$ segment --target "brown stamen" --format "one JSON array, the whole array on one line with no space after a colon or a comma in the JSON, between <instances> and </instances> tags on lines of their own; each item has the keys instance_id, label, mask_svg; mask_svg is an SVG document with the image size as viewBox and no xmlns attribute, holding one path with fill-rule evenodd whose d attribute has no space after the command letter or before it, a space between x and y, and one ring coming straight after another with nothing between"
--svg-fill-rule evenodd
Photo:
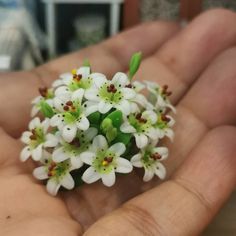
<instances>
[{"instance_id":1,"label":"brown stamen","mask_svg":"<svg viewBox=\"0 0 236 236\"><path fill-rule=\"evenodd\" d=\"M73 102L71 101L67 101L66 104L68 106L72 106L73 104Z\"/></svg>"},{"instance_id":2,"label":"brown stamen","mask_svg":"<svg viewBox=\"0 0 236 236\"><path fill-rule=\"evenodd\" d=\"M38 90L41 96L43 97L47 97L48 91L47 87L42 87L44 88L39 88Z\"/></svg>"},{"instance_id":3,"label":"brown stamen","mask_svg":"<svg viewBox=\"0 0 236 236\"><path fill-rule=\"evenodd\" d=\"M161 120L167 123L171 120L171 119L164 114L161 115Z\"/></svg>"},{"instance_id":4,"label":"brown stamen","mask_svg":"<svg viewBox=\"0 0 236 236\"><path fill-rule=\"evenodd\" d=\"M69 106L65 106L62 108L66 111L70 110L69 109Z\"/></svg>"},{"instance_id":5,"label":"brown stamen","mask_svg":"<svg viewBox=\"0 0 236 236\"><path fill-rule=\"evenodd\" d=\"M151 157L151 158L155 160L160 160L161 159L161 155L159 153L155 153L149 156Z\"/></svg>"}]
</instances>

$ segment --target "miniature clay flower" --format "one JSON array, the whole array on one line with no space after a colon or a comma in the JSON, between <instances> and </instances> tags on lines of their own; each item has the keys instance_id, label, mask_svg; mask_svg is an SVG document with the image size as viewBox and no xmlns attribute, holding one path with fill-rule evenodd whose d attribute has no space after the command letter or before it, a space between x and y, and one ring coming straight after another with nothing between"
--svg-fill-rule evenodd
<instances>
[{"instance_id":1,"label":"miniature clay flower","mask_svg":"<svg viewBox=\"0 0 236 236\"><path fill-rule=\"evenodd\" d=\"M92 183L100 179L102 179L103 184L107 186L112 186L115 182L115 172L122 173L128 173L132 171L132 166L130 162L126 159L120 156L125 152L125 145L122 143L116 143L109 147L106 138L101 135L97 135L93 140L91 151L83 152L81 156L82 161L91 166L83 173L82 180L87 183Z\"/></svg>"},{"instance_id":2,"label":"miniature clay flower","mask_svg":"<svg viewBox=\"0 0 236 236\"><path fill-rule=\"evenodd\" d=\"M162 87L158 85L159 84L153 82L145 81L147 85L147 88L150 93L150 97L149 97L154 105L154 109L155 107L158 111L159 110L165 111L167 107L171 109L174 112L176 112L175 108L172 106L168 98L172 93L171 91L168 91L168 87L169 86L165 85Z\"/></svg>"},{"instance_id":3,"label":"miniature clay flower","mask_svg":"<svg viewBox=\"0 0 236 236\"><path fill-rule=\"evenodd\" d=\"M127 76L123 73L120 72L115 74L111 81L106 79L106 77L101 75L94 78L94 82L95 86L93 88L89 89L85 92L85 98L88 99L87 108L88 106L87 113L88 115L93 112L98 111L103 114L108 112L113 108L115 108L122 111L123 114L128 115L131 111L130 100L134 98L136 94L135 90L129 87L130 82Z\"/></svg>"},{"instance_id":4,"label":"miniature clay flower","mask_svg":"<svg viewBox=\"0 0 236 236\"><path fill-rule=\"evenodd\" d=\"M169 115L166 115L162 113L159 113L157 116L157 121L154 126L156 128L157 134L159 139L164 138L162 137L167 136L172 141L173 141L174 135L174 133L172 129L171 128L174 124L175 122L173 118Z\"/></svg>"},{"instance_id":5,"label":"miniature clay flower","mask_svg":"<svg viewBox=\"0 0 236 236\"><path fill-rule=\"evenodd\" d=\"M60 143L61 145L56 148L55 149L52 154L52 158L54 162L61 162L70 159L71 163L71 165L75 168L80 168L83 164L80 157L81 153L88 150L91 140L96 136L98 132L96 128L92 127L85 131L79 131L74 139L69 143L65 141L61 138Z\"/></svg>"},{"instance_id":6,"label":"miniature clay flower","mask_svg":"<svg viewBox=\"0 0 236 236\"><path fill-rule=\"evenodd\" d=\"M39 117L35 117L29 124L29 131L26 131L22 134L21 141L27 145L21 152L20 157L21 161L26 161L31 155L33 159L33 160L38 161L41 159L43 151L43 147L54 147L56 146L58 142L58 138L54 135L50 133L47 133L49 126L49 119L47 118L41 123Z\"/></svg>"},{"instance_id":7,"label":"miniature clay flower","mask_svg":"<svg viewBox=\"0 0 236 236\"><path fill-rule=\"evenodd\" d=\"M144 168L145 172L143 179L145 182L150 181L156 174L160 179L164 179L166 174L166 170L161 161L165 160L168 156L168 149L165 147L158 147L148 146L144 149L140 150L140 152L132 157L131 160L132 165L139 168Z\"/></svg>"},{"instance_id":8,"label":"miniature clay flower","mask_svg":"<svg viewBox=\"0 0 236 236\"><path fill-rule=\"evenodd\" d=\"M62 186L68 190L73 189L75 184L73 179L70 173L73 169L69 161L69 160L64 161L59 163L55 163L51 158L51 154L45 151L43 157L42 162L43 166L38 167L34 169L33 173L34 177L40 180L44 180L48 179L47 183L46 188L49 193L54 196L56 195L60 187Z\"/></svg>"},{"instance_id":9,"label":"miniature clay flower","mask_svg":"<svg viewBox=\"0 0 236 236\"><path fill-rule=\"evenodd\" d=\"M43 88L39 88L39 90L40 96L37 96L32 102L33 106L31 112L31 117L33 117L40 111L42 102L46 102L49 106L53 106L53 100L54 94L52 89L49 89L45 87Z\"/></svg>"},{"instance_id":10,"label":"miniature clay flower","mask_svg":"<svg viewBox=\"0 0 236 236\"><path fill-rule=\"evenodd\" d=\"M152 141L158 139L157 133L154 127L153 126L156 122L157 121L157 117L156 113L150 110L147 110L141 113L131 114L128 116L126 121L121 125L120 130L124 133L131 133L134 135L137 147L141 148L145 147L148 143L149 141L149 137Z\"/></svg>"},{"instance_id":11,"label":"miniature clay flower","mask_svg":"<svg viewBox=\"0 0 236 236\"><path fill-rule=\"evenodd\" d=\"M60 79L56 80L53 84L52 87L56 88L57 87L62 86L67 88L71 91L76 91L76 90L81 88L86 90L87 89L92 85L92 78L90 74L90 67L84 66L86 67L81 67L78 69L77 70L75 69L70 73L65 73L60 75Z\"/></svg>"},{"instance_id":12,"label":"miniature clay flower","mask_svg":"<svg viewBox=\"0 0 236 236\"><path fill-rule=\"evenodd\" d=\"M67 142L71 142L75 137L78 129L81 130L87 130L89 127L89 121L85 115L83 111L84 107L80 104L82 104L82 98L84 93L84 89L79 89L72 93L72 94L70 98L66 97L66 101L65 99L64 101L62 97L56 101L56 97L55 100L54 105L59 112L52 117L50 122L51 126L55 127L56 126L62 132L62 136Z\"/></svg>"}]
</instances>

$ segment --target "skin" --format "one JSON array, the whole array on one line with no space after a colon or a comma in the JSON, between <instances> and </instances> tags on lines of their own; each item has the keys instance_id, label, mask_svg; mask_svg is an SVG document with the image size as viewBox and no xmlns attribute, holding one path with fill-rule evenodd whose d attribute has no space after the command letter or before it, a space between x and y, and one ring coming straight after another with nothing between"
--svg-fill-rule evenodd
<instances>
[{"instance_id":1,"label":"skin","mask_svg":"<svg viewBox=\"0 0 236 236\"><path fill-rule=\"evenodd\" d=\"M155 22L142 25L121 34L100 44L52 61L31 71L0 74L1 125L0 136L0 187L0 235L10 236L19 235L71 236L88 235L199 235L210 222L230 196L236 185L236 124L236 68L234 64L236 57L236 41L235 14L227 10L215 9L202 14L182 30L177 24L162 22ZM31 176L33 165L29 160L26 164L20 163L18 159L22 146L18 139L22 131L26 129L29 120L30 100L37 95L37 88L50 84L61 73L81 65L84 58L89 58L93 69L111 76L117 71L126 71L130 55L136 51L143 51L144 59L136 78L156 81L162 85L167 83L173 91L172 101L177 108L176 140L171 144L167 143L171 154L167 161L168 179L163 183L155 179L149 183L142 183L142 171L137 171L130 175L119 177L114 187L108 189L99 182L89 185L85 185L71 192L64 193L55 198L48 195L44 187Z\"/></svg>"}]
</instances>

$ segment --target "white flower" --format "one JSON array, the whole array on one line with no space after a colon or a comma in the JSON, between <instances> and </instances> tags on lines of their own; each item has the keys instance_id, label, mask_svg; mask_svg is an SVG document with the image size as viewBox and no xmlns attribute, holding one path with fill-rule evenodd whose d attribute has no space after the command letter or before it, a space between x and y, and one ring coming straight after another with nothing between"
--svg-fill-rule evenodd
<instances>
[{"instance_id":1,"label":"white flower","mask_svg":"<svg viewBox=\"0 0 236 236\"><path fill-rule=\"evenodd\" d=\"M88 150L90 145L91 140L97 135L97 129L92 127L87 130L78 132L77 136L75 137L71 143L65 142L62 138L60 141L60 145L53 151L52 156L53 161L57 162L61 162L70 159L71 165L75 168L80 168L83 164L80 157L81 153Z\"/></svg>"},{"instance_id":2,"label":"white flower","mask_svg":"<svg viewBox=\"0 0 236 236\"><path fill-rule=\"evenodd\" d=\"M91 87L92 81L92 79L90 75L90 67L80 67L80 68L76 70L77 69L72 70L72 72L70 73L65 73L60 75L60 79L56 80L52 85L52 87L56 88L60 86L62 86L66 87L71 91L75 91L80 88L85 89L85 90Z\"/></svg>"},{"instance_id":3,"label":"white flower","mask_svg":"<svg viewBox=\"0 0 236 236\"><path fill-rule=\"evenodd\" d=\"M126 74L119 72L114 75L111 81L107 80L105 76L101 74L97 74L93 79L95 86L92 88L85 91L85 98L89 100L86 104L88 108L85 113L88 115L94 112L98 111L103 114L107 113L109 111L113 108L115 108L122 111L123 114L128 115L131 111L130 100L134 98L136 94L135 90L129 87L130 82Z\"/></svg>"},{"instance_id":4,"label":"white flower","mask_svg":"<svg viewBox=\"0 0 236 236\"><path fill-rule=\"evenodd\" d=\"M164 138L162 137L167 136L172 142L174 138L174 133L172 129L171 128L175 123L174 119L169 115L167 115L160 113L157 117L157 121L154 126L156 130L159 139Z\"/></svg>"},{"instance_id":5,"label":"white flower","mask_svg":"<svg viewBox=\"0 0 236 236\"><path fill-rule=\"evenodd\" d=\"M44 88L40 88L39 90L40 96L38 96L32 100L33 107L32 108L31 113L31 117L33 117L39 112L41 107L40 105L42 101L44 101L49 104L52 108L53 104L53 96L54 98L53 90L51 89Z\"/></svg>"},{"instance_id":6,"label":"white flower","mask_svg":"<svg viewBox=\"0 0 236 236\"><path fill-rule=\"evenodd\" d=\"M152 140L157 140L158 136L156 130L153 126L156 122L157 121L157 117L156 113L150 110L148 110L141 113L134 114L130 114L127 118L127 120L121 125L120 130L124 133L131 133L134 135L137 147L141 148L145 147L148 143L149 142L149 138Z\"/></svg>"},{"instance_id":7,"label":"white flower","mask_svg":"<svg viewBox=\"0 0 236 236\"><path fill-rule=\"evenodd\" d=\"M58 142L58 138L54 135L50 133L47 133L49 126L49 119L47 118L41 123L39 117L35 117L29 124L29 131L25 131L22 135L21 140L24 143L28 145L22 149L20 156L21 161L25 161L31 156L35 161L39 161L42 157L43 147L54 147L56 146Z\"/></svg>"},{"instance_id":8,"label":"white flower","mask_svg":"<svg viewBox=\"0 0 236 236\"><path fill-rule=\"evenodd\" d=\"M92 183L100 179L102 179L103 184L107 186L112 186L115 182L115 172L122 173L128 173L132 171L132 166L130 162L126 159L120 156L125 152L125 145L122 143L117 143L109 147L107 142L104 136L98 134L93 140L91 151L83 152L81 156L82 161L91 166L83 173L82 180L87 183Z\"/></svg>"},{"instance_id":9,"label":"white flower","mask_svg":"<svg viewBox=\"0 0 236 236\"><path fill-rule=\"evenodd\" d=\"M84 90L82 89L78 89L69 96L70 97L65 96L60 98L60 99L56 97L54 101L54 104L56 108L60 113L56 114L52 117L50 122L51 126L55 127L56 126L62 132L62 136L67 142L71 142L75 137L78 129L81 130L86 130L88 129L90 124L88 119L87 118L84 113L84 107L81 105L84 92ZM62 88L61 86L59 89Z\"/></svg>"},{"instance_id":10,"label":"white flower","mask_svg":"<svg viewBox=\"0 0 236 236\"><path fill-rule=\"evenodd\" d=\"M147 88L150 93L150 100L154 103L154 107L159 111L160 110L162 110L163 113L165 111L167 107L169 108L174 112L176 112L176 110L171 104L168 98L172 93L169 90L168 92L168 87L169 86L165 85L162 87L156 83L147 81L144 82L147 84Z\"/></svg>"},{"instance_id":11,"label":"white flower","mask_svg":"<svg viewBox=\"0 0 236 236\"><path fill-rule=\"evenodd\" d=\"M168 156L168 149L165 147L159 147L147 146L147 148L142 150L137 154L132 157L131 160L132 165L139 168L144 168L145 172L143 179L145 182L150 181L156 174L160 179L164 179L166 175L166 170L162 163L159 161L161 161L165 160Z\"/></svg>"},{"instance_id":12,"label":"white flower","mask_svg":"<svg viewBox=\"0 0 236 236\"><path fill-rule=\"evenodd\" d=\"M47 183L46 188L49 193L54 196L56 195L60 187L61 186L62 186L67 189L73 189L75 185L74 181L70 173L73 169L69 161L59 162L61 163L56 163L52 160L51 155L51 154L45 151L44 150L42 162L43 166L38 167L34 169L33 173L34 177L40 180L43 180L48 179Z\"/></svg>"}]
</instances>

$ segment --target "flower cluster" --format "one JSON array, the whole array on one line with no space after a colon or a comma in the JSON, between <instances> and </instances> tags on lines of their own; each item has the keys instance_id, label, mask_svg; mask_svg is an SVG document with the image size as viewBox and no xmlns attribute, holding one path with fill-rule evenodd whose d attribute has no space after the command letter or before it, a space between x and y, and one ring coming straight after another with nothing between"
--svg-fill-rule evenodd
<instances>
[{"instance_id":1,"label":"flower cluster","mask_svg":"<svg viewBox=\"0 0 236 236\"><path fill-rule=\"evenodd\" d=\"M165 137L173 139L173 131L174 119L166 112L175 110L168 99L171 94L166 85L161 87L156 83L131 81L140 64L141 54L137 53L131 58L129 74L118 72L110 80L102 73L92 73L89 63L69 73L63 74L52 84L52 88L39 88L40 95L32 101L33 106L31 114L33 118L29 125L29 130L22 133L21 141L26 144L20 155L21 162L31 158L37 162L37 166L32 173L38 179L47 181L46 187L49 194L56 195L61 186L67 189L71 189L84 182L89 184L101 179L104 185L111 186L115 183L116 173L130 173L134 167L143 168L145 172L143 180L148 182L155 175L162 179L165 177L166 170L161 162L167 158L169 150L165 147L158 146L159 140Z\"/></svg>"}]
</instances>

